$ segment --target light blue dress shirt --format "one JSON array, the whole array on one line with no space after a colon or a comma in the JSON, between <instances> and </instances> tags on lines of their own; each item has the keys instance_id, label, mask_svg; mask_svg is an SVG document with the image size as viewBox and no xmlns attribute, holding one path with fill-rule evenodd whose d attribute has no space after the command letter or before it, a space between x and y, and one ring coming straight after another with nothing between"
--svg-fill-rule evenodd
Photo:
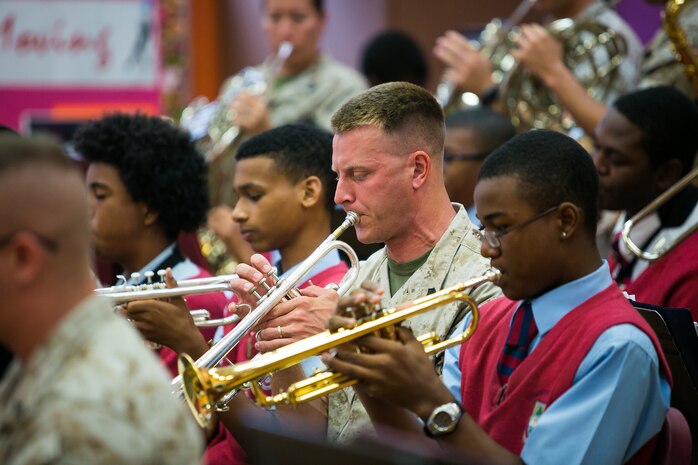
<instances>
[{"instance_id":1,"label":"light blue dress shirt","mask_svg":"<svg viewBox=\"0 0 698 465\"><path fill-rule=\"evenodd\" d=\"M658 357L649 337L633 325L623 324L609 328L601 334L581 363L574 378L572 387L547 408L528 437L521 453L522 460L529 465L560 464L620 464L630 459L634 453L661 429L670 401L670 389L667 379L658 367ZM539 331L532 343L531 353L550 329L568 313L589 298L607 288L612 282L605 260L597 270L588 275L559 287L531 301L535 321ZM447 350L444 363L443 381L456 398L460 399L460 369L458 364L459 346ZM462 331L467 323L467 318L460 329Z\"/></svg>"}]
</instances>

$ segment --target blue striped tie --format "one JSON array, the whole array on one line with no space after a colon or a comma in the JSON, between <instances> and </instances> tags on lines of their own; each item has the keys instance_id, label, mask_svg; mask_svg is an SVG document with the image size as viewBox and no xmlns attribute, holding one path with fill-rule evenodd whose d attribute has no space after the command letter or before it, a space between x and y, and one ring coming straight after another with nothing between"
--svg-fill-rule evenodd
<instances>
[{"instance_id":1,"label":"blue striped tie","mask_svg":"<svg viewBox=\"0 0 698 465\"><path fill-rule=\"evenodd\" d=\"M507 340L497 366L498 377L501 385L505 385L513 372L528 354L529 348L532 341L537 333L537 328L534 320L530 301L525 301L519 306L514 315Z\"/></svg>"}]
</instances>

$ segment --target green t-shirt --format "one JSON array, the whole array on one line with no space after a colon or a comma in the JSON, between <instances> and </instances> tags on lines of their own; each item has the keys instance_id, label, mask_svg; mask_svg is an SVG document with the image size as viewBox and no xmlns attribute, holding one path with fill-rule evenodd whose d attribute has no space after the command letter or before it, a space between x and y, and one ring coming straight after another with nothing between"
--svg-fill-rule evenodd
<instances>
[{"instance_id":1,"label":"green t-shirt","mask_svg":"<svg viewBox=\"0 0 698 465\"><path fill-rule=\"evenodd\" d=\"M398 263L388 258L388 272L390 287L390 294L392 295L400 289L401 287L412 275L416 271L426 262L430 254L433 249L430 249L423 255L411 261L403 263Z\"/></svg>"}]
</instances>

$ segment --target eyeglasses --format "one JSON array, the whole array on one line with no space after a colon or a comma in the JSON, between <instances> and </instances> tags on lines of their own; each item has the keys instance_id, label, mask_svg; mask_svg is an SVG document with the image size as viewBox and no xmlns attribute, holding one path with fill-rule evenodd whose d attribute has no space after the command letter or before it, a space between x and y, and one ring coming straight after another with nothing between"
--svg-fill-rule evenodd
<instances>
[{"instance_id":1,"label":"eyeglasses","mask_svg":"<svg viewBox=\"0 0 698 465\"><path fill-rule=\"evenodd\" d=\"M37 238L44 248L51 252L56 252L58 248L58 243L54 240L53 240L33 231L23 230L18 230L0 237L0 248L6 246L11 240L14 236L20 232L26 232L31 234Z\"/></svg>"},{"instance_id":2,"label":"eyeglasses","mask_svg":"<svg viewBox=\"0 0 698 465\"><path fill-rule=\"evenodd\" d=\"M481 237L484 237L487 241L490 247L498 249L501 245L500 237L513 231L524 227L536 221L557 210L559 206L554 206L536 215L529 219L506 228L502 230L492 231L484 229L484 227L479 230Z\"/></svg>"},{"instance_id":3,"label":"eyeglasses","mask_svg":"<svg viewBox=\"0 0 698 465\"><path fill-rule=\"evenodd\" d=\"M444 155L444 159L445 165L457 161L477 161L484 160L491 152L481 153L474 152L472 153L467 153L455 154L445 151Z\"/></svg>"}]
</instances>

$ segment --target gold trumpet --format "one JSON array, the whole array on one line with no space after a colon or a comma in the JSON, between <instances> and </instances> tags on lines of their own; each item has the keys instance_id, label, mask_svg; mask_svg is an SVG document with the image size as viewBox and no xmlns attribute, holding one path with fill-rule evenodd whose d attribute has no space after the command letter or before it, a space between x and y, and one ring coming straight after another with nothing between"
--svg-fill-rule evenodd
<instances>
[{"instance_id":1,"label":"gold trumpet","mask_svg":"<svg viewBox=\"0 0 698 465\"><path fill-rule=\"evenodd\" d=\"M390 327L410 317L455 301L463 301L469 306L471 314L470 324L463 333L451 339L442 341L434 334L428 334L419 338L427 354L431 355L463 342L471 337L477 326L479 318L478 307L472 298L465 291L486 282L497 282L501 272L492 268L482 276L453 286L417 300L407 305L379 311L366 318L358 319L356 326L350 329L328 330L277 350L263 354L252 360L233 366L209 369L200 369L188 355L182 354L179 359L179 370L183 383L185 397L196 420L203 427L210 427L214 420L214 411L220 409L220 400L229 398L228 393L251 381L254 386L257 379L297 364L306 358L340 346L361 337ZM307 379L291 385L286 391L274 396L264 396L255 387L258 404L267 407L282 404L296 404L308 401L356 383L357 381L338 373L322 371Z\"/></svg>"},{"instance_id":2,"label":"gold trumpet","mask_svg":"<svg viewBox=\"0 0 698 465\"><path fill-rule=\"evenodd\" d=\"M637 257L651 262L659 259L695 231L698 227L698 222L689 228L676 238L669 242L663 241L656 244L654 252L644 251L631 240L630 235L630 231L636 223L656 210L698 177L698 167L690 172L674 184L630 219L624 223L621 235L623 241L631 252Z\"/></svg>"}]
</instances>

